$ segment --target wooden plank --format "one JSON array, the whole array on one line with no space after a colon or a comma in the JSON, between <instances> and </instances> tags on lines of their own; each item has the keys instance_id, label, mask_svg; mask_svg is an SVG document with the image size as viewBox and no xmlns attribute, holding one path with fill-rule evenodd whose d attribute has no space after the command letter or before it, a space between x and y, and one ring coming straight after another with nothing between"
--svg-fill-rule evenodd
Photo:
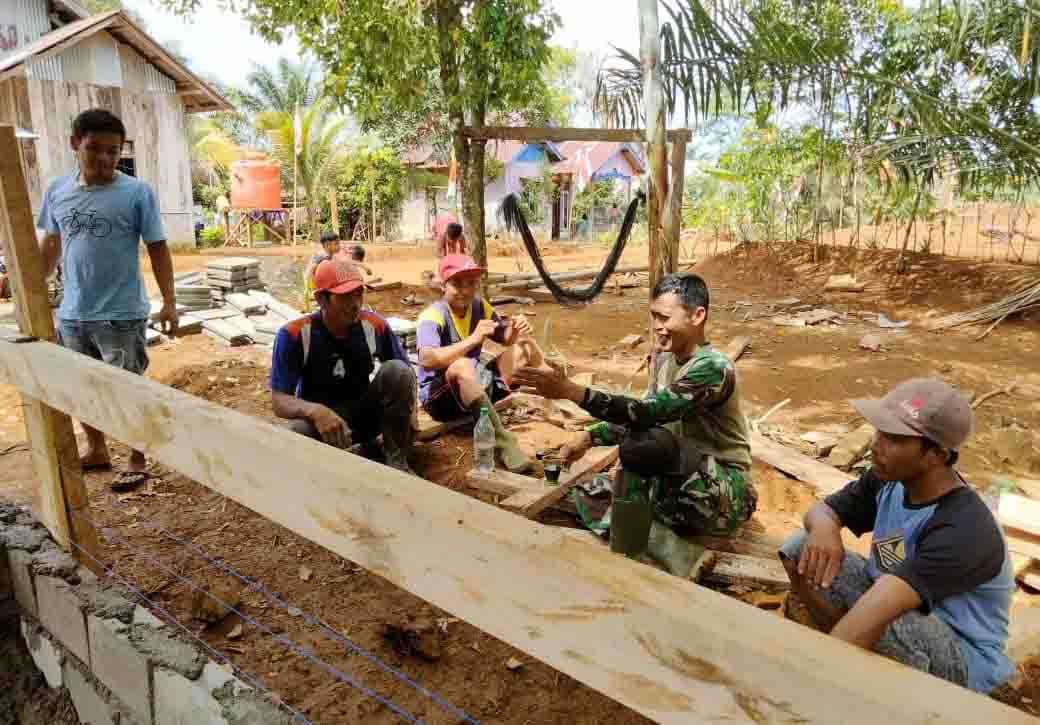
<instances>
[{"instance_id":1,"label":"wooden plank","mask_svg":"<svg viewBox=\"0 0 1040 725\"><path fill-rule=\"evenodd\" d=\"M751 452L753 457L778 469L809 485L818 497L824 497L842 488L855 477L772 440L758 433L750 432Z\"/></svg>"},{"instance_id":2,"label":"wooden plank","mask_svg":"<svg viewBox=\"0 0 1040 725\"><path fill-rule=\"evenodd\" d=\"M730 341L722 351L732 362L736 363L744 353L750 346L751 338L747 336L738 336Z\"/></svg>"},{"instance_id":3,"label":"wooden plank","mask_svg":"<svg viewBox=\"0 0 1040 725\"><path fill-rule=\"evenodd\" d=\"M23 414L32 454L40 498L40 518L59 545L68 550L74 540L92 553L97 551L97 537L92 525L83 518L69 515L89 509L73 427L69 416L52 409L39 400L24 396ZM18 155L18 144L13 125L0 126L0 238L6 240L6 256L19 327L23 333L44 340L55 340L55 329L46 283L42 256L39 248L27 189Z\"/></svg>"},{"instance_id":4,"label":"wooden plank","mask_svg":"<svg viewBox=\"0 0 1040 725\"><path fill-rule=\"evenodd\" d=\"M847 725L879 722L1033 723L1029 716L971 692L740 603L715 592L610 553L606 547L585 545L557 531L448 489L302 437L262 419L250 417L45 342L15 344L0 342L0 379L144 452L150 457L475 626L657 722L833 722L837 712Z\"/></svg>"},{"instance_id":5,"label":"wooden plank","mask_svg":"<svg viewBox=\"0 0 1040 725\"><path fill-rule=\"evenodd\" d=\"M998 507L998 519L1002 525L1016 529L1031 535L1040 537L1040 502L1010 493L1003 493L1000 497Z\"/></svg>"},{"instance_id":6,"label":"wooden plank","mask_svg":"<svg viewBox=\"0 0 1040 725\"><path fill-rule=\"evenodd\" d=\"M789 579L778 557L769 559L746 555L722 552L716 552L714 567L703 575L702 580L719 584L751 586L755 588L764 587L771 589L788 589L790 585Z\"/></svg>"},{"instance_id":7,"label":"wooden plank","mask_svg":"<svg viewBox=\"0 0 1040 725\"><path fill-rule=\"evenodd\" d=\"M449 432L473 423L473 416L466 416L450 421L442 422L436 421L423 411L419 413L419 425L416 431L416 439L420 441L430 440L444 433ZM500 412L508 409L516 403L515 395L503 399L494 404L495 409Z\"/></svg>"},{"instance_id":8,"label":"wooden plank","mask_svg":"<svg viewBox=\"0 0 1040 725\"><path fill-rule=\"evenodd\" d=\"M517 493L530 492L542 495L546 492L547 486L546 482L540 479L496 468L496 470L488 472L472 469L466 473L467 484L472 488L499 495L510 497Z\"/></svg>"},{"instance_id":9,"label":"wooden plank","mask_svg":"<svg viewBox=\"0 0 1040 725\"><path fill-rule=\"evenodd\" d=\"M559 484L543 495L523 506L520 511L526 518L534 518L546 509L553 506L569 494L572 489L585 479L588 474L601 471L615 463L619 456L619 448L615 446L602 446L593 448L565 474L560 476Z\"/></svg>"},{"instance_id":10,"label":"wooden plank","mask_svg":"<svg viewBox=\"0 0 1040 725\"><path fill-rule=\"evenodd\" d=\"M631 143L641 143L645 141L645 131L641 129L610 129L551 127L513 127L491 126L489 127L463 127L460 134L475 139L500 140L513 140L531 142L543 142L547 141L557 143L568 141ZM681 140L687 143L692 137L692 132L688 129L677 129L667 133L668 141Z\"/></svg>"},{"instance_id":11,"label":"wooden plank","mask_svg":"<svg viewBox=\"0 0 1040 725\"><path fill-rule=\"evenodd\" d=\"M368 288L373 291L386 291L399 289L403 287L403 283L400 281L389 281L385 282L380 282L369 284Z\"/></svg>"}]
</instances>

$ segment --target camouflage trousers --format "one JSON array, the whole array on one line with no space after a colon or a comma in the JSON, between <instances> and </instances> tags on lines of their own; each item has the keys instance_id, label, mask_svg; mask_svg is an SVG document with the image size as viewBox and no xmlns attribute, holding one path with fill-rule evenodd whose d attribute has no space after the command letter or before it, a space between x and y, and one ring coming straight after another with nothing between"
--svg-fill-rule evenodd
<instances>
[{"instance_id":1,"label":"camouflage trousers","mask_svg":"<svg viewBox=\"0 0 1040 725\"><path fill-rule=\"evenodd\" d=\"M753 515L757 505L757 493L745 473L738 468L716 465L715 475L700 472L694 473L684 481L670 481L656 477L649 480L652 493L651 501L656 518L677 532L725 536L731 535Z\"/></svg>"},{"instance_id":2,"label":"camouflage trousers","mask_svg":"<svg viewBox=\"0 0 1040 725\"><path fill-rule=\"evenodd\" d=\"M652 506L655 518L677 532L725 536L732 534L751 517L757 507L757 493L746 472L737 467L720 463L703 454L696 441L678 437L663 428L654 428L646 431L630 432L619 445L623 476L613 490L616 497L648 501Z\"/></svg>"}]
</instances>

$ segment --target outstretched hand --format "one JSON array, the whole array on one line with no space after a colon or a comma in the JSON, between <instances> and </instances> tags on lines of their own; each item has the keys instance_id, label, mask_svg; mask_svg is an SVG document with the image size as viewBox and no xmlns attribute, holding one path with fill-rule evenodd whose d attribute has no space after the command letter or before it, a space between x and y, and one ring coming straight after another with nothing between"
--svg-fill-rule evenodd
<instances>
[{"instance_id":1,"label":"outstretched hand","mask_svg":"<svg viewBox=\"0 0 1040 725\"><path fill-rule=\"evenodd\" d=\"M523 367L514 372L511 379L511 384L515 386L525 386L534 388L543 396L554 399L568 399L579 403L584 395L584 388L569 380L562 369L548 362L539 367Z\"/></svg>"}]
</instances>

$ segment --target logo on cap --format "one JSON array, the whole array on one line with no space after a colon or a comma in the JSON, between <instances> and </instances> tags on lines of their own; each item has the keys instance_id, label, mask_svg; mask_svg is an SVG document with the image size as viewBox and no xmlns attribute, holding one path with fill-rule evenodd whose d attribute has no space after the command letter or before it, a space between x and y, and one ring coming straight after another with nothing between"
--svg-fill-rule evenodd
<instances>
[{"instance_id":1,"label":"logo on cap","mask_svg":"<svg viewBox=\"0 0 1040 725\"><path fill-rule=\"evenodd\" d=\"M916 420L920 418L921 411L923 408L926 401L922 398L918 397L912 399L901 401L900 406L908 416Z\"/></svg>"}]
</instances>

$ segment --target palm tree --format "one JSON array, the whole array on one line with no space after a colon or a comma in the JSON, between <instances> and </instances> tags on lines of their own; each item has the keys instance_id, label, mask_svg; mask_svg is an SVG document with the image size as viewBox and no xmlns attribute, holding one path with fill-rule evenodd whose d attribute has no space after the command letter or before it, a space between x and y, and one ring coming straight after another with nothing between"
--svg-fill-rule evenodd
<instances>
[{"instance_id":1,"label":"palm tree","mask_svg":"<svg viewBox=\"0 0 1040 725\"><path fill-rule=\"evenodd\" d=\"M925 0L914 10L874 0L830 0L818 3L779 3L772 0L660 0L670 20L661 26L662 72L669 112L684 110L688 121L753 109L757 115L796 106L814 108L824 137L843 135L848 146L877 165L889 163L907 184L923 188L940 169L957 168L962 187L1036 183L1040 170L1040 126L1031 105L1040 91L1040 45L1029 41L1033 12L1027 4L974 0ZM634 124L642 121L642 74L638 56L619 50L618 64L600 74L596 107L616 124Z\"/></svg>"},{"instance_id":2,"label":"palm tree","mask_svg":"<svg viewBox=\"0 0 1040 725\"><path fill-rule=\"evenodd\" d=\"M346 119L332 112L332 105L327 99L321 99L308 107L301 109L301 153L294 159L295 145L294 114L281 111L270 111L259 114L256 120L257 130L266 131L271 140L273 156L281 162L283 178L288 177L288 187L292 182L293 169L295 161L299 184L304 192L309 216L309 236L316 245L320 236L320 226L317 222L321 207L321 199L326 196L334 181L336 168L342 156L341 138L346 125Z\"/></svg>"},{"instance_id":3,"label":"palm tree","mask_svg":"<svg viewBox=\"0 0 1040 725\"><path fill-rule=\"evenodd\" d=\"M310 62L294 63L283 57L278 60L273 68L253 63L254 69L247 75L247 87L238 91L238 101L244 111L251 114L259 114L272 111L293 114L297 107L310 107L321 97L321 78L315 66Z\"/></svg>"}]
</instances>

